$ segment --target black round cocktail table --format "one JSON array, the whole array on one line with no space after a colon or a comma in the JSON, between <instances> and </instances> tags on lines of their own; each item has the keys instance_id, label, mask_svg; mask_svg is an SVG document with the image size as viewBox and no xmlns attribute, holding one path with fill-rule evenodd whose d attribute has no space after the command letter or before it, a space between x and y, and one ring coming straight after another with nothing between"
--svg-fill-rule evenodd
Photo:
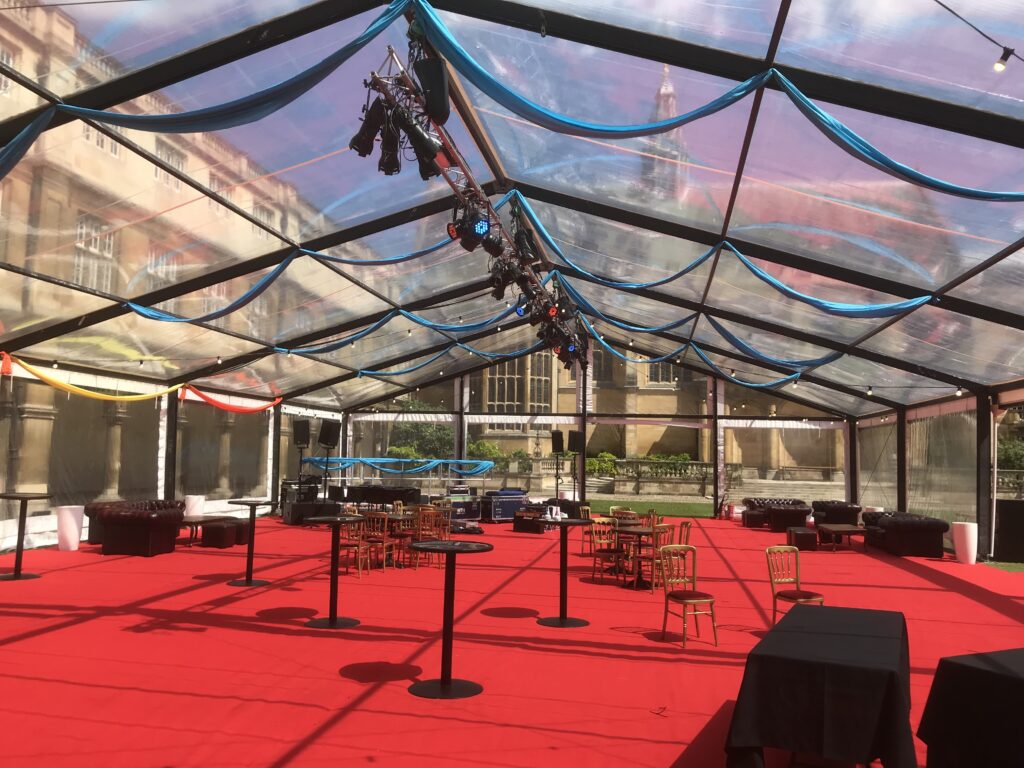
<instances>
[{"instance_id":1,"label":"black round cocktail table","mask_svg":"<svg viewBox=\"0 0 1024 768\"><path fill-rule=\"evenodd\" d=\"M549 627L581 627L586 626L590 623L583 619L567 617L567 572L568 534L571 527L592 525L592 519L558 519L549 523L560 528L560 589L559 616L536 619L538 624ZM546 519L543 524L549 524Z\"/></svg>"},{"instance_id":2,"label":"black round cocktail table","mask_svg":"<svg viewBox=\"0 0 1024 768\"><path fill-rule=\"evenodd\" d=\"M636 549L636 553L634 556L635 568L634 579L623 584L623 588L642 589L646 589L651 586L650 582L643 578L640 566L639 550L641 537L652 537L654 534L654 528L645 526L632 525L630 526L618 526L617 533L621 536L633 536L637 538Z\"/></svg>"},{"instance_id":3,"label":"black round cocktail table","mask_svg":"<svg viewBox=\"0 0 1024 768\"><path fill-rule=\"evenodd\" d=\"M483 542L456 540L440 541L442 540L409 543L409 548L418 552L446 554L445 573L442 650L441 678L416 682L409 687L409 692L419 697L438 699L457 699L475 696L483 691L483 687L477 683L466 680L452 678L452 657L456 555L492 551L493 545Z\"/></svg>"},{"instance_id":4,"label":"black round cocktail table","mask_svg":"<svg viewBox=\"0 0 1024 768\"><path fill-rule=\"evenodd\" d=\"M18 529L14 569L13 573L0 575L0 581L10 581L41 578L38 574L22 573L22 566L24 542L28 503L31 501L51 498L52 494L40 493L0 493L0 499L20 501Z\"/></svg>"},{"instance_id":5,"label":"black round cocktail table","mask_svg":"<svg viewBox=\"0 0 1024 768\"><path fill-rule=\"evenodd\" d=\"M340 540L340 529L341 525L356 523L365 519L360 515L337 515L335 516L317 516L305 518L305 523L314 524L325 524L330 526L332 530L331 541L331 564L329 617L312 619L305 624L309 627L327 629L342 629L354 627L360 624L359 619L337 616L338 580Z\"/></svg>"},{"instance_id":6,"label":"black round cocktail table","mask_svg":"<svg viewBox=\"0 0 1024 768\"><path fill-rule=\"evenodd\" d=\"M228 582L228 586L241 587L263 586L271 583L266 580L252 578L253 572L253 566L256 514L256 509L260 506L270 505L271 501L264 499L232 499L227 502L232 505L249 507L250 512L249 521L250 519L246 572L245 579L239 579Z\"/></svg>"}]
</instances>

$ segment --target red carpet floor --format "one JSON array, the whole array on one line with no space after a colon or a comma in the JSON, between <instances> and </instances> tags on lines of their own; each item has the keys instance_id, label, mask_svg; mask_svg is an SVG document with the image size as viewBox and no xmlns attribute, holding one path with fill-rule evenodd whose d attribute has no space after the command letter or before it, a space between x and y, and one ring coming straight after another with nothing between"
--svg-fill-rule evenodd
<instances>
[{"instance_id":1,"label":"red carpet floor","mask_svg":"<svg viewBox=\"0 0 1024 768\"><path fill-rule=\"evenodd\" d=\"M329 533L260 520L257 539L256 575L272 580L271 586L237 590L224 584L244 571L245 549L185 549L153 558L101 556L96 546L69 553L49 549L26 552L26 570L44 574L40 580L0 584L0 762L5 766L258 766L379 765L528 766L607 765L713 767L724 765L723 743L747 652L769 626L771 603L763 549L781 536L722 521L698 520L691 541L699 548L701 588L717 595L720 647L696 638L681 650L677 634L660 641L662 597L590 581L590 561L578 555L577 531L571 539L570 614L591 620L582 630L538 627L535 617L557 613L558 535L513 534L506 526L485 527L494 552L460 557L456 595L455 675L483 683L483 695L458 702L414 698L406 690L412 680L434 678L439 672L443 569L393 570L341 577L341 613L362 620L355 629L332 632L305 628L307 619L327 613ZM828 604L904 611L909 625L912 671L912 724L916 728L938 658L947 655L1024 646L1024 575L942 561L864 554L858 542L853 550L801 554L805 585L825 593ZM3 555L0 571L11 571L14 555ZM769 754L769 765L785 765L785 755Z\"/></svg>"}]
</instances>

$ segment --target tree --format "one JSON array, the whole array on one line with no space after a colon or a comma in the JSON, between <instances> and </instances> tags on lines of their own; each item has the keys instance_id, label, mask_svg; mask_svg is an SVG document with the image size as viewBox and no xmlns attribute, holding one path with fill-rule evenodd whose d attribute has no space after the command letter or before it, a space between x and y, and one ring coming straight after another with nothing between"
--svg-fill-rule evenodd
<instances>
[{"instance_id":1,"label":"tree","mask_svg":"<svg viewBox=\"0 0 1024 768\"><path fill-rule=\"evenodd\" d=\"M452 457L454 448L454 431L452 427L444 424L438 424L414 422L395 422L391 427L387 455L393 456L392 450L397 449L406 450L411 449L417 458L441 459ZM405 400L401 402L402 412L428 412L432 410L430 405L414 400ZM412 458L412 456L395 456L401 458Z\"/></svg>"}]
</instances>

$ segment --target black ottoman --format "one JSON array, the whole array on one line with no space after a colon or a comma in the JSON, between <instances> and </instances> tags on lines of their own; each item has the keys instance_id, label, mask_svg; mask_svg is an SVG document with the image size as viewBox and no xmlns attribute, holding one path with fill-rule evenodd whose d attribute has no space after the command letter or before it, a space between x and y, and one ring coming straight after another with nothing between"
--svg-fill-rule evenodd
<instances>
[{"instance_id":1,"label":"black ottoman","mask_svg":"<svg viewBox=\"0 0 1024 768\"><path fill-rule=\"evenodd\" d=\"M236 534L237 524L233 521L217 521L203 524L201 544L205 547L226 548L233 546L236 542L237 532Z\"/></svg>"},{"instance_id":2,"label":"black ottoman","mask_svg":"<svg viewBox=\"0 0 1024 768\"><path fill-rule=\"evenodd\" d=\"M235 544L240 544L247 545L249 536L250 522L248 519L235 519L234 521L236 536Z\"/></svg>"},{"instance_id":3,"label":"black ottoman","mask_svg":"<svg viewBox=\"0 0 1024 768\"><path fill-rule=\"evenodd\" d=\"M817 550L817 536L815 530L805 527L794 526L787 528L787 545L796 547L800 550L807 551L813 551Z\"/></svg>"},{"instance_id":4,"label":"black ottoman","mask_svg":"<svg viewBox=\"0 0 1024 768\"><path fill-rule=\"evenodd\" d=\"M766 514L760 510L752 510L746 509L741 514L743 527L752 528L756 528L763 527L767 521Z\"/></svg>"}]
</instances>

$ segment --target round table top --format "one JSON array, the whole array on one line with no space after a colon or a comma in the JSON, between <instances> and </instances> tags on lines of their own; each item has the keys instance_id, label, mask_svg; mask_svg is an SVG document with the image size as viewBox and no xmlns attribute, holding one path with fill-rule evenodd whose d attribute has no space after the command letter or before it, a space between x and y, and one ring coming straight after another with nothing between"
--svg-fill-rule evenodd
<instances>
[{"instance_id":1,"label":"round table top","mask_svg":"<svg viewBox=\"0 0 1024 768\"><path fill-rule=\"evenodd\" d=\"M52 494L46 493L37 493L27 492L23 493L19 492L11 492L9 493L0 493L0 499L15 500L34 500L47 499L52 497Z\"/></svg>"},{"instance_id":2,"label":"round table top","mask_svg":"<svg viewBox=\"0 0 1024 768\"><path fill-rule=\"evenodd\" d=\"M619 526L617 532L621 534L643 536L650 536L654 534L654 530L652 527L634 526Z\"/></svg>"},{"instance_id":3,"label":"round table top","mask_svg":"<svg viewBox=\"0 0 1024 768\"><path fill-rule=\"evenodd\" d=\"M315 516L303 518L305 523L322 524L348 524L362 521L366 518L360 515L325 515L323 516Z\"/></svg>"},{"instance_id":4,"label":"round table top","mask_svg":"<svg viewBox=\"0 0 1024 768\"><path fill-rule=\"evenodd\" d=\"M200 524L206 522L222 521L232 519L239 519L232 516L227 516L208 514L204 514L200 515L184 515L182 522L188 524Z\"/></svg>"},{"instance_id":5,"label":"round table top","mask_svg":"<svg viewBox=\"0 0 1024 768\"><path fill-rule=\"evenodd\" d=\"M232 499L227 502L232 505L247 506L255 506L268 505L273 503L268 499Z\"/></svg>"},{"instance_id":6,"label":"round table top","mask_svg":"<svg viewBox=\"0 0 1024 768\"><path fill-rule=\"evenodd\" d=\"M589 519L569 518L553 519L543 518L538 518L546 525L550 524L554 526L565 527L588 525L592 525L593 521Z\"/></svg>"},{"instance_id":7,"label":"round table top","mask_svg":"<svg viewBox=\"0 0 1024 768\"><path fill-rule=\"evenodd\" d=\"M460 540L436 540L409 543L409 548L415 551L435 553L479 553L493 550L493 545L485 542Z\"/></svg>"}]
</instances>

